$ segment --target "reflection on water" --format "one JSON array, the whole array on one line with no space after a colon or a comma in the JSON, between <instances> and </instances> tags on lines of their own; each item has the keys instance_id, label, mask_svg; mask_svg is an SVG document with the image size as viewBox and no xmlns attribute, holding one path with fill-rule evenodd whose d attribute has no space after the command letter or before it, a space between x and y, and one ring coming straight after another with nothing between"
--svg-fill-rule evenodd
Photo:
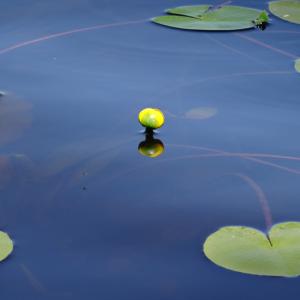
<instances>
[{"instance_id":1,"label":"reflection on water","mask_svg":"<svg viewBox=\"0 0 300 300\"><path fill-rule=\"evenodd\" d=\"M180 119L184 119L201 120L209 119L215 116L218 112L217 108L213 107L208 107L205 106L201 107L197 107L190 109L189 108L186 112L182 113L175 114L175 113L168 111L165 112L170 116L174 118Z\"/></svg>"},{"instance_id":2,"label":"reflection on water","mask_svg":"<svg viewBox=\"0 0 300 300\"><path fill-rule=\"evenodd\" d=\"M21 135L23 131L31 126L32 117L31 114L32 107L31 104L23 100L19 99L14 96L0 91L0 146L4 145L17 139Z\"/></svg>"},{"instance_id":3,"label":"reflection on water","mask_svg":"<svg viewBox=\"0 0 300 300\"><path fill-rule=\"evenodd\" d=\"M21 136L25 129L28 129L31 125L32 120L31 111L32 107L31 104L23 100L19 99L13 95L2 91L0 91L0 146L3 146L14 141ZM13 153L9 154L2 153L0 156L0 191L14 180L15 182L20 179L25 180L24 174L28 174L32 169L32 163L26 155Z\"/></svg>"},{"instance_id":4,"label":"reflection on water","mask_svg":"<svg viewBox=\"0 0 300 300\"><path fill-rule=\"evenodd\" d=\"M1 56L1 90L12 90L23 99L31 101L35 111L31 127L31 105L9 94L0 97L0 145L5 144L0 153L0 228L11 234L17 245L14 255L1 266L1 299L12 300L21 298L32 299L82 300L89 294L94 299L192 300L201 299L254 299L266 294L273 299L284 299L286 288L290 291L290 298L297 299L300 282L278 280L278 287L272 280L240 276L212 266L201 253L202 244L208 235L224 225L243 224L256 228L264 228L264 222L259 206L251 189L236 176L223 176L232 173L246 174L261 186L269 199L275 222L299 219L299 161L292 157L299 156L300 142L297 138L299 131L299 76L290 71L287 59L266 49L249 48L249 41L234 35L210 34L223 44L218 44L196 33L162 30L147 23L129 27L114 27L50 39L46 43L32 44ZM136 0L106 2L105 9L99 1L77 0L75 6L68 1L43 1L43 14L36 14L36 1L28 0L22 10L22 19L15 17L16 1L12 0L5 4L1 41L4 47L49 34L101 23L148 18L167 5L153 0L149 5ZM159 107L170 116L160 135L140 136L136 116L141 107ZM267 29L263 34L266 42L296 53L299 48L299 36L295 34L270 35ZM260 34L256 30L248 35ZM158 159L148 159L145 154Z\"/></svg>"},{"instance_id":5,"label":"reflection on water","mask_svg":"<svg viewBox=\"0 0 300 300\"><path fill-rule=\"evenodd\" d=\"M28 176L33 174L34 167L33 163L26 155L22 154L13 154L9 155L0 155L0 190L4 189L7 185L13 182L15 183L19 181L23 181L28 180Z\"/></svg>"},{"instance_id":6,"label":"reflection on water","mask_svg":"<svg viewBox=\"0 0 300 300\"><path fill-rule=\"evenodd\" d=\"M0 189L2 189L9 181L12 175L12 170L8 157L4 156L0 156Z\"/></svg>"},{"instance_id":7,"label":"reflection on water","mask_svg":"<svg viewBox=\"0 0 300 300\"><path fill-rule=\"evenodd\" d=\"M198 107L187 111L184 115L185 118L192 119L196 119L201 120L208 119L216 115L217 113L217 109L213 107Z\"/></svg>"},{"instance_id":8,"label":"reflection on water","mask_svg":"<svg viewBox=\"0 0 300 300\"><path fill-rule=\"evenodd\" d=\"M145 133L145 140L139 143L138 149L139 153L145 156L147 156L151 158L155 158L163 154L164 150L164 145L162 141L153 137L155 133L151 130L146 130Z\"/></svg>"}]
</instances>

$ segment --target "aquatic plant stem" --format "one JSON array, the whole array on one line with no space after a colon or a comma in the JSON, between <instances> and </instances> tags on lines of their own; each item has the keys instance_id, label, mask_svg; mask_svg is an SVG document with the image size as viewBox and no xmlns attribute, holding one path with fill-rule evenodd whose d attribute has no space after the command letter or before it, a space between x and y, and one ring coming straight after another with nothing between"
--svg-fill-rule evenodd
<instances>
[{"instance_id":1,"label":"aquatic plant stem","mask_svg":"<svg viewBox=\"0 0 300 300\"><path fill-rule=\"evenodd\" d=\"M41 293L46 293L47 291L45 287L40 281L32 272L23 262L21 265L20 263L20 267L23 272L28 280L29 283L36 292Z\"/></svg>"},{"instance_id":2,"label":"aquatic plant stem","mask_svg":"<svg viewBox=\"0 0 300 300\"><path fill-rule=\"evenodd\" d=\"M273 225L271 212L267 198L263 190L262 189L253 179L246 175L241 173L236 173L232 175L234 175L239 177L245 182L253 189L256 194L258 199L264 216L267 232L269 231L269 230L272 226Z\"/></svg>"},{"instance_id":3,"label":"aquatic plant stem","mask_svg":"<svg viewBox=\"0 0 300 300\"><path fill-rule=\"evenodd\" d=\"M148 21L148 19L142 19L144 20L139 20L120 22L113 23L107 24L102 24L88 27L84 27L67 31L55 33L53 34L47 35L34 39L26 41L24 41L8 47L0 49L0 55L1 55L26 46L37 44L44 41L56 38L67 36L78 33L108 28L123 26L128 25L139 24Z\"/></svg>"},{"instance_id":4,"label":"aquatic plant stem","mask_svg":"<svg viewBox=\"0 0 300 300\"><path fill-rule=\"evenodd\" d=\"M255 157L273 158L291 160L295 160L300 161L300 157L298 157L283 155L266 154L260 153L242 153L226 152L222 150L211 148L200 146L183 145L177 144L169 144L169 146L180 147L182 147L190 149L196 149L204 151L209 151L210 153L209 154L193 155L186 156L185 158L210 157L218 157L216 156L224 157L228 156L228 157L232 156L233 157L239 157L243 159L254 161L258 163L266 165L283 170L284 171L295 174L300 175L300 170L290 168L286 167L257 158Z\"/></svg>"},{"instance_id":5,"label":"aquatic plant stem","mask_svg":"<svg viewBox=\"0 0 300 300\"><path fill-rule=\"evenodd\" d=\"M254 38L244 34L240 33L235 33L235 35L243 39L251 42L256 45L263 47L272 51L293 59L297 59L298 57L296 55L283 50L275 47L264 42L258 40Z\"/></svg>"},{"instance_id":6,"label":"aquatic plant stem","mask_svg":"<svg viewBox=\"0 0 300 300\"><path fill-rule=\"evenodd\" d=\"M300 34L300 31L288 30L268 30L268 33L283 33L296 34Z\"/></svg>"},{"instance_id":7,"label":"aquatic plant stem","mask_svg":"<svg viewBox=\"0 0 300 300\"><path fill-rule=\"evenodd\" d=\"M269 154L253 153L245 153L247 155L252 155L253 157L244 156L244 153L236 153L222 151L217 149L200 146L196 146L176 144L165 144L165 146L174 147L181 147L189 149L193 149L198 150L207 151L210 153L200 154L188 155L165 159L161 158L150 162L141 164L121 172L105 180L102 180L101 184L106 184L122 176L127 175L144 167L147 167L163 163L172 161L176 161L190 159L210 158L221 157L231 157L244 159L256 162L260 164L270 166L268 167L276 168L289 173L300 175L300 170L288 168L277 164L266 161L261 159L255 158L256 154L258 156L262 155L264 157L268 158L273 158L288 159L300 161L300 157L296 157L284 155Z\"/></svg>"},{"instance_id":8,"label":"aquatic plant stem","mask_svg":"<svg viewBox=\"0 0 300 300\"><path fill-rule=\"evenodd\" d=\"M218 45L223 47L224 48L230 51L235 54L237 54L241 56L251 60L262 65L267 65L267 63L256 58L248 54L233 47L215 38L214 38L212 34L206 34L206 37L213 42Z\"/></svg>"},{"instance_id":9,"label":"aquatic plant stem","mask_svg":"<svg viewBox=\"0 0 300 300\"><path fill-rule=\"evenodd\" d=\"M199 79L185 83L184 84L178 83L175 88L173 86L172 89L168 88L161 92L156 95L156 98L161 97L165 97L171 93L177 90L179 90L183 88L191 87L197 84L198 85L211 81L224 80L228 80L236 77L238 78L243 77L271 75L293 75L295 71L288 71L277 70L273 71L267 71L247 72L235 73L229 74L212 76Z\"/></svg>"}]
</instances>

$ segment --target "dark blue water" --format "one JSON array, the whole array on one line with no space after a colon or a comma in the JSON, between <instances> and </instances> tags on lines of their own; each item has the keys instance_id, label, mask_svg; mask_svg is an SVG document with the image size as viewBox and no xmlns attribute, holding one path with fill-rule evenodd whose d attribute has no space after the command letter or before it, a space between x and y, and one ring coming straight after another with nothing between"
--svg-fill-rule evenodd
<instances>
[{"instance_id":1,"label":"dark blue water","mask_svg":"<svg viewBox=\"0 0 300 300\"><path fill-rule=\"evenodd\" d=\"M8 232L15 242L15 249L12 255L0 265L0 297L6 300L29 299L90 299L198 300L203 299L299 299L300 279L258 277L227 271L209 262L202 253L202 245L207 236L222 226L243 225L265 230L264 216L255 191L236 174L243 174L257 183L266 195L274 223L300 220L300 161L256 156L251 159L226 153L273 154L299 156L300 106L300 76L294 70L293 55L300 55L300 27L274 19L266 31L251 30L237 35L233 33L209 33L178 31L159 26L146 21L75 33L22 46L20 43L56 33L97 25L143 20L162 14L164 9L178 5L200 3L196 1L99 0L23 1L11 0L0 3L0 49L17 46L0 54L0 90L7 93L0 98L0 230ZM160 107L166 113L166 123L157 136L165 144L165 152L154 160L138 153L138 145L144 138L137 120L138 110L149 106ZM266 9L268 3L258 1L234 1L234 3ZM270 45L273 49L250 41L249 37Z\"/></svg>"}]
</instances>

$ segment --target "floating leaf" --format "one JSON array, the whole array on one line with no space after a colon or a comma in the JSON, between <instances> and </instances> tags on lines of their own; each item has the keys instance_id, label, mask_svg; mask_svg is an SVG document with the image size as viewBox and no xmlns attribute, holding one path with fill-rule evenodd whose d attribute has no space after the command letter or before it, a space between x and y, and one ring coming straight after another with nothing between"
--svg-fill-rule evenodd
<instances>
[{"instance_id":1,"label":"floating leaf","mask_svg":"<svg viewBox=\"0 0 300 300\"><path fill-rule=\"evenodd\" d=\"M266 12L251 8L236 6L225 6L213 9L210 5L199 5L197 6L183 6L167 10L168 15L153 18L152 21L158 24L181 29L196 30L205 30L214 31L237 30L253 28L257 25L260 25L268 20L268 16Z\"/></svg>"},{"instance_id":2,"label":"floating leaf","mask_svg":"<svg viewBox=\"0 0 300 300\"><path fill-rule=\"evenodd\" d=\"M287 222L273 226L267 236L262 232L252 228L247 227L235 226L223 227L208 237L204 244L204 254L214 263L224 268L243 273L258 275L279 276L290 277L300 275L300 222Z\"/></svg>"},{"instance_id":3,"label":"floating leaf","mask_svg":"<svg viewBox=\"0 0 300 300\"><path fill-rule=\"evenodd\" d=\"M209 10L212 6L210 5L200 5L196 6L182 6L166 10L167 13L175 15L179 15L192 17L197 18L197 17L201 18L201 16Z\"/></svg>"},{"instance_id":4,"label":"floating leaf","mask_svg":"<svg viewBox=\"0 0 300 300\"><path fill-rule=\"evenodd\" d=\"M292 0L284 0L280 1L274 1L269 3L269 10L277 17L290 22L293 23L300 24L300 1Z\"/></svg>"},{"instance_id":5,"label":"floating leaf","mask_svg":"<svg viewBox=\"0 0 300 300\"><path fill-rule=\"evenodd\" d=\"M0 232L0 261L1 261L7 258L13 250L13 243L12 241L7 234L1 231Z\"/></svg>"},{"instance_id":6,"label":"floating leaf","mask_svg":"<svg viewBox=\"0 0 300 300\"><path fill-rule=\"evenodd\" d=\"M190 119L195 119L202 120L210 118L216 115L217 113L217 109L212 107L197 107L199 108L194 108L188 111L184 114L184 117Z\"/></svg>"},{"instance_id":7,"label":"floating leaf","mask_svg":"<svg viewBox=\"0 0 300 300\"><path fill-rule=\"evenodd\" d=\"M300 58L296 60L295 63L295 67L296 71L300 73Z\"/></svg>"}]
</instances>

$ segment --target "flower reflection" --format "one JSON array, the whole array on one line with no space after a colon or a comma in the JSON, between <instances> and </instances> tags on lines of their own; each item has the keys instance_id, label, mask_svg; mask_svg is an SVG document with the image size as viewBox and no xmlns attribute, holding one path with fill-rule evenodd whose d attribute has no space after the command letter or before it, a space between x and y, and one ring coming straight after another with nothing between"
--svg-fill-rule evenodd
<instances>
[{"instance_id":1,"label":"flower reflection","mask_svg":"<svg viewBox=\"0 0 300 300\"><path fill-rule=\"evenodd\" d=\"M161 140L154 138L154 132L151 130L146 130L145 133L145 140L139 143L138 149L139 153L145 156L147 156L151 158L155 158L163 154L164 150L164 145Z\"/></svg>"}]
</instances>

